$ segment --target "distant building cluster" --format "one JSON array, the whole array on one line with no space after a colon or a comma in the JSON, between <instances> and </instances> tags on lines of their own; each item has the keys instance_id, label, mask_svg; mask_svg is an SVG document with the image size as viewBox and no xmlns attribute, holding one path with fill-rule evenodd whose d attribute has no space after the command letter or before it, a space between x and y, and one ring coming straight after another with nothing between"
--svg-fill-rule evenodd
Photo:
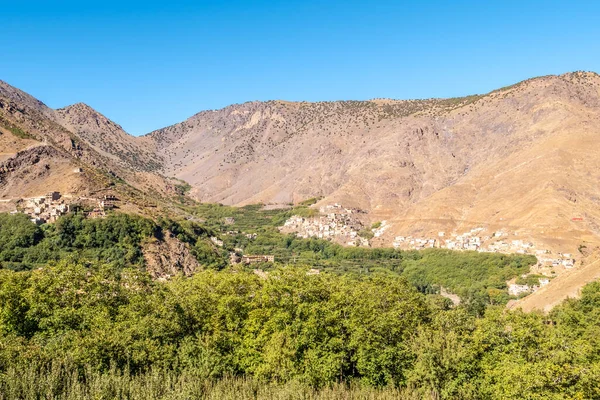
<instances>
[{"instance_id":1,"label":"distant building cluster","mask_svg":"<svg viewBox=\"0 0 600 400\"><path fill-rule=\"evenodd\" d=\"M48 222L54 222L60 216L69 212L69 205L62 200L59 192L50 192L46 194L47 195L21 199L21 205L23 212L28 215L33 223L38 224L42 224Z\"/></svg>"},{"instance_id":2,"label":"distant building cluster","mask_svg":"<svg viewBox=\"0 0 600 400\"><path fill-rule=\"evenodd\" d=\"M536 291L540 288L545 286L549 284L550 280L549 278L539 278L539 284L537 285L518 284L514 283L508 285L508 291L509 295L513 296L517 296L526 295Z\"/></svg>"},{"instance_id":3,"label":"distant building cluster","mask_svg":"<svg viewBox=\"0 0 600 400\"><path fill-rule=\"evenodd\" d=\"M545 255L538 255L537 258L539 263L543 265L555 267L562 266L567 269L573 268L575 264L575 260L570 253L558 253L557 257L553 257L549 252L547 253L542 253Z\"/></svg>"},{"instance_id":4,"label":"distant building cluster","mask_svg":"<svg viewBox=\"0 0 600 400\"><path fill-rule=\"evenodd\" d=\"M272 262L276 261L274 255L243 255L241 259L241 262L245 264L252 264L259 263Z\"/></svg>"},{"instance_id":5,"label":"distant building cluster","mask_svg":"<svg viewBox=\"0 0 600 400\"><path fill-rule=\"evenodd\" d=\"M432 248L445 248L453 250L463 250L480 251L482 242L487 239L477 235L484 230L481 228L475 228L469 232L458 235L459 234L452 234L450 238L446 238L445 232L439 232L437 238L427 238L425 237L417 238L410 236L397 236L392 243L395 248L407 248L421 250L419 249Z\"/></svg>"},{"instance_id":6,"label":"distant building cluster","mask_svg":"<svg viewBox=\"0 0 600 400\"><path fill-rule=\"evenodd\" d=\"M90 203L94 205L93 209L85 214L87 218L100 218L105 217L106 211L115 208L118 200L114 195L106 195L99 199L93 198L74 198L68 195L63 196L60 192L53 191L41 196L36 196L28 198L24 198L17 201L17 208L30 217L32 222L37 224L41 224L49 222L54 222L61 216L73 210L73 207L81 205L83 203Z\"/></svg>"},{"instance_id":7,"label":"distant building cluster","mask_svg":"<svg viewBox=\"0 0 600 400\"><path fill-rule=\"evenodd\" d=\"M437 238L417 238L410 236L397 236L392 243L395 248L406 248L418 250L428 248L443 248L453 250L465 250L482 252L528 254L536 255L540 266L546 266L551 267L562 266L568 269L574 267L575 261L570 253L563 253L553 254L550 250L544 249L539 249L534 243L520 239L509 239L510 234L503 230L496 231L491 234L484 234L486 228L478 227L462 234L452 233L447 237L445 232L439 232Z\"/></svg>"},{"instance_id":8,"label":"distant building cluster","mask_svg":"<svg viewBox=\"0 0 600 400\"><path fill-rule=\"evenodd\" d=\"M91 211L86 213L87 217L92 219L97 218L104 218L106 215L106 211L114 209L118 200L115 196L111 195L106 195L102 198L97 200L97 206Z\"/></svg>"},{"instance_id":9,"label":"distant building cluster","mask_svg":"<svg viewBox=\"0 0 600 400\"><path fill-rule=\"evenodd\" d=\"M338 239L350 246L369 246L369 240L358 235L364 227L361 221L354 216L365 212L361 210L343 207L337 203L332 205L328 205L320 208L321 215L307 218L299 216L293 216L285 222L282 230L295 231L298 237L307 238L313 237L331 240Z\"/></svg>"}]
</instances>

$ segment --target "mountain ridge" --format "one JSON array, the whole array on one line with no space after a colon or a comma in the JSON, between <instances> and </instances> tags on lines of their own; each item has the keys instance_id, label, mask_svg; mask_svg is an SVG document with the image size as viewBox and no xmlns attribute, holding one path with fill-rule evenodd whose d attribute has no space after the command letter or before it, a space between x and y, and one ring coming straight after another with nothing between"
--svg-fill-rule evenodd
<instances>
[{"instance_id":1,"label":"mountain ridge","mask_svg":"<svg viewBox=\"0 0 600 400\"><path fill-rule=\"evenodd\" d=\"M253 101L232 105L216 110L204 110L179 123L136 137L125 132L122 127L84 103L77 103L54 111L29 95L3 82L0 86L0 95L9 95L63 127L105 158L129 170L183 179L192 185L192 195L198 200L240 205L256 202L283 204L297 202L312 197L325 197L324 202L338 201L369 210L378 218L411 219L401 210L411 209L413 214L423 213L414 204L433 201L438 197L451 197L443 202L452 203L452 186L468 187L474 183L465 183L465 175L481 174L482 165L496 162L501 173L487 174L497 179L513 167L499 166L514 152L522 152L530 145L554 134L547 126L552 118L563 124L569 115L585 107L595 114L600 103L597 89L589 89L598 85L598 74L590 72L574 72L533 78L481 95L472 95L459 98L410 100L378 99L363 101L293 102L281 100ZM433 216L457 219L461 211L449 211L446 204L436 204L435 208L445 211ZM584 124L597 123L580 113Z\"/></svg>"}]
</instances>

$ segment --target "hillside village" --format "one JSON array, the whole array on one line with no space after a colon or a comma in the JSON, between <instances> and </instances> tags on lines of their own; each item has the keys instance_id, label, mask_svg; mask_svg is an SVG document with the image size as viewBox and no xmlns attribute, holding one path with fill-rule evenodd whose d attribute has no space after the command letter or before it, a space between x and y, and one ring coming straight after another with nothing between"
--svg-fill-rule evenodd
<instances>
[{"instance_id":1,"label":"hillside village","mask_svg":"<svg viewBox=\"0 0 600 400\"><path fill-rule=\"evenodd\" d=\"M551 278L555 277L558 267L567 270L574 268L576 261L571 253L555 253L548 249L541 248L533 242L518 238L518 232L511 233L505 230L500 230L488 233L486 228L478 227L460 234L454 232L447 236L445 232L438 232L438 238L403 236L396 236L393 242L394 248L412 249L419 250L427 248L443 248L451 250L457 250L511 254L511 253L536 255L538 263L532 269L531 273L546 277L540 277L537 285L518 284L514 282L508 282L508 291L510 295L518 297L532 293L549 284Z\"/></svg>"},{"instance_id":2,"label":"hillside village","mask_svg":"<svg viewBox=\"0 0 600 400\"><path fill-rule=\"evenodd\" d=\"M448 233L440 231L435 237L396 236L392 242L393 248L409 250L421 250L431 248L439 248L458 251L470 251L511 254L528 254L536 256L538 263L532 269L531 273L540 275L538 284L530 285L508 282L509 295L518 297L531 293L548 284L551 278L556 277L556 268L567 270L574 268L576 261L571 253L554 252L548 249L543 248L530 241L519 237L518 232L510 232L504 229L490 232L485 227L476 227L466 232L460 233L454 232ZM366 230L361 216L366 213L362 210L347 208L337 203L336 204L323 206L319 209L321 215L307 218L296 215L289 218L281 229L284 232L295 232L299 237L306 238L311 237L335 241L348 246L360 246L369 247L370 243L368 239L362 236ZM371 229L372 237L377 238L383 237L386 231L392 226L385 220L375 224Z\"/></svg>"},{"instance_id":3,"label":"hillside village","mask_svg":"<svg viewBox=\"0 0 600 400\"><path fill-rule=\"evenodd\" d=\"M531 254L537 257L539 267L557 267L561 266L567 269L573 268L575 264L575 260L571 253L561 253L553 254L551 250L540 248L532 242L518 238L518 232L510 233L504 230L500 230L487 234L485 228L479 227L460 234L453 232L447 237L445 232L439 232L437 238L433 238L405 236L396 236L393 242L394 248L412 249L419 250L427 248L443 248L451 250L465 250L483 252L504 253Z\"/></svg>"},{"instance_id":4,"label":"hillside village","mask_svg":"<svg viewBox=\"0 0 600 400\"><path fill-rule=\"evenodd\" d=\"M393 248L421 250L429 248L441 248L450 250L501 253L531 254L536 256L538 263L531 271L551 278L556 276L556 266L567 270L574 267L576 261L571 253L554 253L550 250L539 247L531 241L518 238L518 233L501 230L490 232L484 227L478 227L462 233L438 231L437 237L396 236L392 242ZM369 237L381 238L391 226L386 220L374 224L370 230L365 228L365 211L355 208L348 208L336 203L319 207L320 215L313 217L304 217L296 215L289 218L280 229L283 232L295 232L299 238L316 238L334 241L344 245L370 247ZM38 224L55 221L61 216L71 211L84 209L87 218L103 218L107 211L116 207L117 199L111 195L105 195L99 198L76 197L55 191L43 195L20 199L16 201L17 210L12 212L21 212L29 216L32 222ZM533 292L549 283L549 278L539 278L539 285L522 285L509 281L509 294L519 297ZM223 246L223 241L216 237L211 237L211 241L217 246ZM251 263L256 260L247 259L244 263ZM251 234L247 234L248 238L255 239Z\"/></svg>"},{"instance_id":5,"label":"hillside village","mask_svg":"<svg viewBox=\"0 0 600 400\"><path fill-rule=\"evenodd\" d=\"M21 212L29 216L32 222L36 224L41 224L54 222L61 216L73 211L81 209L85 210L86 217L91 218L102 218L106 216L106 211L114 209L118 200L114 195L105 195L100 198L77 197L67 194L63 195L59 192L55 191L51 191L44 195L35 196L16 200L16 209L13 213Z\"/></svg>"},{"instance_id":6,"label":"hillside village","mask_svg":"<svg viewBox=\"0 0 600 400\"><path fill-rule=\"evenodd\" d=\"M486 228L478 227L463 233L453 233L439 232L437 237L396 236L392 242L393 248L420 250L430 248L442 248L452 250L457 250L502 253L531 254L536 256L540 266L549 267L556 267L561 266L567 269L574 268L575 260L570 253L554 253L547 249L540 248L533 242L519 238L517 232L512 233L505 230L500 230L488 233ZM323 206L319 209L321 215L314 217L305 217L294 215L287 220L281 230L287 232L295 232L299 237L306 238L313 237L341 242L349 246L370 246L369 240L360 236L365 230L365 225L360 217L366 212L358 209L346 208L336 202L336 204ZM384 220L374 225L371 231L373 238L381 238L391 226L388 222Z\"/></svg>"},{"instance_id":7,"label":"hillside village","mask_svg":"<svg viewBox=\"0 0 600 400\"><path fill-rule=\"evenodd\" d=\"M313 237L335 241L348 246L362 246L367 247L370 245L368 239L359 235L364 230L364 226L359 217L361 214L365 214L364 210L350 208L346 208L337 203L320 207L320 216L307 218L299 216L293 216L287 220L281 230L283 232L295 232L299 238L308 238Z\"/></svg>"}]
</instances>

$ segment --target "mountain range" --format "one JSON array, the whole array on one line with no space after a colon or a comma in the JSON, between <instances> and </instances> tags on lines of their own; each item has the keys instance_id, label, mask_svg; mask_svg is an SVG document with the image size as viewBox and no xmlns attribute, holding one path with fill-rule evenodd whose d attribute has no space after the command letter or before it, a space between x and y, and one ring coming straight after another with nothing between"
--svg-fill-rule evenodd
<instances>
[{"instance_id":1,"label":"mountain range","mask_svg":"<svg viewBox=\"0 0 600 400\"><path fill-rule=\"evenodd\" d=\"M388 230L372 244L389 246L396 235L433 236L440 232L464 231L481 226L491 231L505 229L550 248L574 252L597 247L600 239L600 76L592 72L576 72L530 79L486 94L448 99L407 100L376 99L367 101L301 102L271 101L231 105L219 110L203 111L181 122L137 138L128 134L119 125L82 103L55 110L29 95L0 80L0 200L33 195L50 190L80 194L117 190L141 213L147 201L167 208L170 198L178 195L177 186L187 182L192 187L188 195L197 201L238 205L261 203L279 206L319 197L319 205L337 203L366 210L370 222L387 221Z\"/></svg>"}]
</instances>

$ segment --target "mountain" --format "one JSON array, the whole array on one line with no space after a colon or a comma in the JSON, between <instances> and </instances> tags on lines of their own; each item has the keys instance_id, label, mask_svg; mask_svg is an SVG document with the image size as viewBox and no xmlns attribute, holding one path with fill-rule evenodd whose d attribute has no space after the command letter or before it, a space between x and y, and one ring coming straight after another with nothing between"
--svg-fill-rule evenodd
<instances>
[{"instance_id":1,"label":"mountain","mask_svg":"<svg viewBox=\"0 0 600 400\"><path fill-rule=\"evenodd\" d=\"M57 121L72 132L76 134L100 154L128 168L140 171L154 171L161 168L163 160L157 154L156 149L151 141L133 137L125 132L120 125L115 123L84 103L78 103L67 107L56 110Z\"/></svg>"},{"instance_id":2,"label":"mountain","mask_svg":"<svg viewBox=\"0 0 600 400\"><path fill-rule=\"evenodd\" d=\"M193 186L192 194L200 200L238 205L258 202L283 204L323 195L322 204L335 202L368 210L373 221L388 220L392 225L383 238L389 244L395 234L430 234L482 225L519 231L527 237L535 236L551 245L557 239L573 249L583 242L596 242L600 231L600 148L594 145L600 138L600 77L594 73L578 72L532 79L487 94L462 98L405 101L387 100L296 103L279 101L253 102L200 113L183 122L149 134L164 161L164 173L183 179Z\"/></svg>"},{"instance_id":3,"label":"mountain","mask_svg":"<svg viewBox=\"0 0 600 400\"><path fill-rule=\"evenodd\" d=\"M576 268L556 279L562 297L570 295L582 283L600 275L595 259L600 253L600 135L600 75L590 72L578 72L535 78L485 94L452 99L343 101L310 103L278 101L250 102L198 113L187 120L140 137L131 137L120 126L81 102L55 111L22 91L0 81L0 198L35 194L50 187L65 192L87 193L119 188L132 200L147 196L168 203L181 179L192 186L189 195L200 201L240 205L258 203L286 205L318 196L318 206L336 203L366 211L367 224L386 220L385 229L371 243L375 246L390 246L398 235L432 239L444 234L457 234L480 228L488 235L504 231L511 240L530 243L555 254L574 254L586 268ZM553 296L551 289L526 297L533 305L536 296ZM74 172L73 167L83 167L84 174Z\"/></svg>"},{"instance_id":4,"label":"mountain","mask_svg":"<svg viewBox=\"0 0 600 400\"><path fill-rule=\"evenodd\" d=\"M50 191L57 191L74 195L85 196L107 194L117 194L136 211L148 203L146 194L150 193L153 207L160 201L176 194L173 187L180 182L169 178L156 171L162 167L162 160L155 150L151 141L143 138L135 138L125 133L122 128L85 104L77 104L58 110L51 109L42 102L0 80L0 199L4 203L12 199L42 195Z\"/></svg>"},{"instance_id":5,"label":"mountain","mask_svg":"<svg viewBox=\"0 0 600 400\"><path fill-rule=\"evenodd\" d=\"M166 178L171 176L188 182L192 187L191 195L201 201L240 205L252 203L281 204L295 203L313 197L322 197L320 204L338 203L367 210L371 222L386 220L389 228L375 244L390 245L395 234L432 236L439 231L460 231L480 226L517 231L527 238L533 237L552 246L556 241L572 250L585 242L595 243L600 233L600 149L597 145L600 134L600 76L594 73L579 72L531 79L487 94L453 99L344 101L315 103L274 101L245 103L214 111L203 111L182 122L138 138L129 135L118 125L83 103L53 110L31 96L2 82L0 86L0 120L3 131L20 129L25 135L1 135L2 158L9 158L12 171L5 176L4 194L25 183L37 191L36 182L54 181L70 190L95 182L86 178L59 179L75 164L83 163L122 179L138 190L170 194L177 181ZM16 168L30 157L50 160L51 169L39 161L33 170Z\"/></svg>"}]
</instances>

